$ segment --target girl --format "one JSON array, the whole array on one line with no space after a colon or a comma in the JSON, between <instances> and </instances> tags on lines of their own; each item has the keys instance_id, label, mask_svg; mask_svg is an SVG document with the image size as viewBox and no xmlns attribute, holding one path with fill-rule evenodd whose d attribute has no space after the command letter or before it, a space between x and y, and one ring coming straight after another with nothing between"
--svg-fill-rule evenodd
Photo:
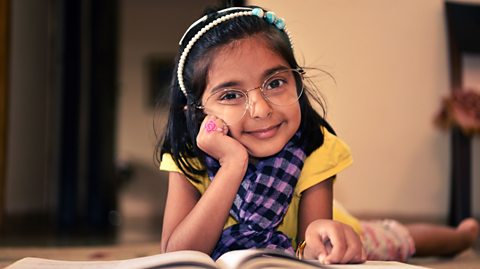
<instances>
[{"instance_id":1,"label":"girl","mask_svg":"<svg viewBox=\"0 0 480 269\"><path fill-rule=\"evenodd\" d=\"M283 19L258 7L233 7L213 12L196 21L186 32L182 38L172 86L170 111L166 132L161 149L162 157L160 169L169 171L169 183L162 235L162 250L167 252L184 249L200 250L217 258L228 250L254 248L277 248L293 253L296 246L298 256L317 259L325 263L359 263L365 261L365 255L359 238L351 226L332 220L332 186L335 175L352 162L348 147L334 135L334 131L309 103L313 100L323 107L321 103L304 83L306 73L298 64L294 56L291 39Z\"/></svg>"},{"instance_id":2,"label":"girl","mask_svg":"<svg viewBox=\"0 0 480 269\"><path fill-rule=\"evenodd\" d=\"M335 134L326 121L312 107L310 100L323 108L321 100L305 84L306 73L295 60L291 40L283 20L260 8L238 7L213 12L195 22L182 37L172 88L170 113L165 136L157 148L162 157L160 168L169 172L169 187L162 236L162 251L172 251L186 249L200 250L216 258L229 250L251 248L278 248L293 253L296 247L298 257L313 258L325 263L359 263L371 259L404 261L417 250L417 255L452 255L470 247L478 236L478 221L468 218L456 228L422 224L404 225L392 220L367 222L358 220L333 201L332 194L334 176L352 162L349 149Z\"/></svg>"}]
</instances>

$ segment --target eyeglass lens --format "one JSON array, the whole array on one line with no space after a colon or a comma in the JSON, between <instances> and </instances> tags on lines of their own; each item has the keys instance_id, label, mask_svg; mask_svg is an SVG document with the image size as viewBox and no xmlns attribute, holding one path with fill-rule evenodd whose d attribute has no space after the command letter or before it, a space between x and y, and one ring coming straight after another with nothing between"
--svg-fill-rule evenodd
<instances>
[{"instance_id":1,"label":"eyeglass lens","mask_svg":"<svg viewBox=\"0 0 480 269\"><path fill-rule=\"evenodd\" d=\"M297 69L284 69L276 72L266 79L260 88L262 94L266 101L272 105L277 106L286 106L296 103L303 92L303 76ZM215 92L208 97L204 103L203 107L206 114L214 115L225 121L228 126L236 123L242 119L249 107L249 103L248 96L249 92L259 88L255 88L250 90L231 88L225 88Z\"/></svg>"}]
</instances>

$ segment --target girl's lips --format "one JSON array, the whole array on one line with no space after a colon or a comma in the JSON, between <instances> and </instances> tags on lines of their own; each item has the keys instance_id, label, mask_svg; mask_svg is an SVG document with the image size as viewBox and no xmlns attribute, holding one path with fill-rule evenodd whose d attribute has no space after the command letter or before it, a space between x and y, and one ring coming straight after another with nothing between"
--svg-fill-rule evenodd
<instances>
[{"instance_id":1,"label":"girl's lips","mask_svg":"<svg viewBox=\"0 0 480 269\"><path fill-rule=\"evenodd\" d=\"M278 124L264 129L260 129L251 131L247 131L246 133L260 139L266 139L275 136L281 124Z\"/></svg>"}]
</instances>

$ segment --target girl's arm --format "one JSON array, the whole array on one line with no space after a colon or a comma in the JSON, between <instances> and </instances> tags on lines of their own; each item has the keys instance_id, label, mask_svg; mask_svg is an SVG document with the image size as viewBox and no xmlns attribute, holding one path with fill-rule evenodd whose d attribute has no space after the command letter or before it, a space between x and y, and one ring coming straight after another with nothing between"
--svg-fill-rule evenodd
<instances>
[{"instance_id":1,"label":"girl's arm","mask_svg":"<svg viewBox=\"0 0 480 269\"><path fill-rule=\"evenodd\" d=\"M334 177L331 177L309 188L303 192L300 200L299 209L298 236L297 241L300 242L306 238L304 236L308 225L314 221L320 219L332 219L333 203L333 183Z\"/></svg>"},{"instance_id":2,"label":"girl's arm","mask_svg":"<svg viewBox=\"0 0 480 269\"><path fill-rule=\"evenodd\" d=\"M332 177L304 191L301 198L299 208L299 221L298 242L305 239L306 243L304 251L304 258L317 259L323 263L359 263L365 261L365 254L360 239L350 226L336 221L332 221L333 187L333 181L334 177Z\"/></svg>"},{"instance_id":3,"label":"girl's arm","mask_svg":"<svg viewBox=\"0 0 480 269\"><path fill-rule=\"evenodd\" d=\"M202 124L197 140L198 146L203 150L219 160L221 166L205 193L201 195L189 181L180 173L171 172L169 176L169 182L162 236L162 251L166 252L189 249L201 251L208 254L212 252L220 237L231 207L246 170L248 162L248 154L245 148L237 141L226 135L226 131L212 132L206 133Z\"/></svg>"},{"instance_id":4,"label":"girl's arm","mask_svg":"<svg viewBox=\"0 0 480 269\"><path fill-rule=\"evenodd\" d=\"M243 176L238 174L238 169L220 169L217 175L202 197L191 183L182 174L174 172L170 172L166 205L163 224L162 239L162 251L167 252L186 249L197 250L210 254L217 242L222 232L230 210L234 198L238 188L239 182Z\"/></svg>"}]
</instances>

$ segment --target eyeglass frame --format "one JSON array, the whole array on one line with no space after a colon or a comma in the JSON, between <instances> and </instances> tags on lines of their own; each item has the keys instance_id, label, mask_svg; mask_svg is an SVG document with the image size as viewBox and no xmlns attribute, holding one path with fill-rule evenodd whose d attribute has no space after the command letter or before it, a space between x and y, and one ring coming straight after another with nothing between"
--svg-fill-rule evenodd
<instances>
[{"instance_id":1,"label":"eyeglass frame","mask_svg":"<svg viewBox=\"0 0 480 269\"><path fill-rule=\"evenodd\" d=\"M302 86L296 100L297 102L303 94L305 85L304 82L304 76L306 73L303 68L297 67L299 68L289 68L281 69L277 70L271 74L264 80L260 86L247 90L240 89L234 88L228 88L222 89L222 91L231 90L237 90L243 93L246 97L244 114L239 118L239 120L243 118L246 112L250 109L249 92L259 89L262 96L266 102L272 105L279 106L287 106L293 104L294 102L289 104L283 105L276 104L271 102L264 92L264 85L269 79L273 77L277 74L283 72L289 71L299 73L300 79ZM205 111L206 107L203 105L196 105L195 108L201 110ZM217 94L217 92L210 94L206 100ZM295 82L295 88L298 82L294 74Z\"/></svg>"}]
</instances>

